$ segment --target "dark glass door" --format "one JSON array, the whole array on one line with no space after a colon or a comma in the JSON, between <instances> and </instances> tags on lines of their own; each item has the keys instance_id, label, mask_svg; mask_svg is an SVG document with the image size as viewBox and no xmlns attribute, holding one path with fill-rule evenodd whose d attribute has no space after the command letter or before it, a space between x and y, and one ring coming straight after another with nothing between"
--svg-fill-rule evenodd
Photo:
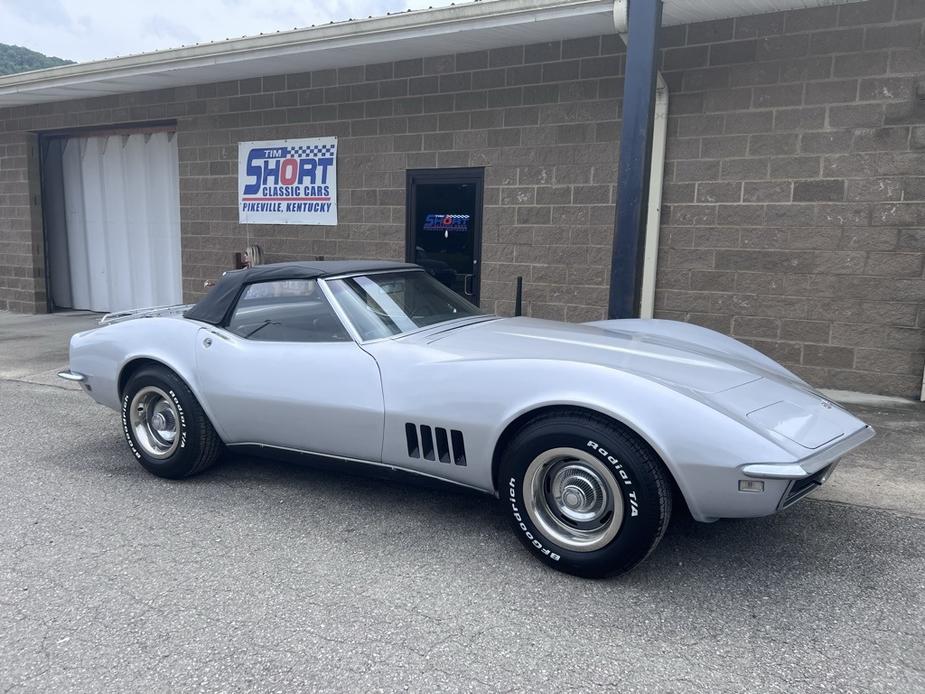
<instances>
[{"instance_id":1,"label":"dark glass door","mask_svg":"<svg viewBox=\"0 0 925 694\"><path fill-rule=\"evenodd\" d=\"M483 178L483 169L409 170L407 181L407 259L422 266L428 273L476 305L479 303L479 282Z\"/></svg>"}]
</instances>

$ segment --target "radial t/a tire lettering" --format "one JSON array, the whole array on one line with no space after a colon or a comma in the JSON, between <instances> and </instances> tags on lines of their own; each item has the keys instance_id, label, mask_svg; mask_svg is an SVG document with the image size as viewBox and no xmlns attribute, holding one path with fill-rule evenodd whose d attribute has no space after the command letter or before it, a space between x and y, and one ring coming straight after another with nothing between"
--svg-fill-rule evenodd
<instances>
[{"instance_id":1,"label":"radial t/a tire lettering","mask_svg":"<svg viewBox=\"0 0 925 694\"><path fill-rule=\"evenodd\" d=\"M501 501L510 517L516 534L531 552L545 563L558 570L585 577L602 577L626 572L647 557L663 535L671 514L672 490L667 470L650 447L632 432L601 416L563 411L540 415L517 432L502 454L498 482Z\"/></svg>"}]
</instances>

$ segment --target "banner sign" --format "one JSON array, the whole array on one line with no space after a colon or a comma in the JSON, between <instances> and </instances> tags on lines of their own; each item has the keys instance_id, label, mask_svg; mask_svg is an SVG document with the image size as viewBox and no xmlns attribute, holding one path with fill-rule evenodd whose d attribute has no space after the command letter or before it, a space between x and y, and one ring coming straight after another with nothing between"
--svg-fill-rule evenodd
<instances>
[{"instance_id":1,"label":"banner sign","mask_svg":"<svg viewBox=\"0 0 925 694\"><path fill-rule=\"evenodd\" d=\"M336 182L336 159L337 137L239 143L238 197L239 223L327 225L337 225Z\"/></svg>"}]
</instances>

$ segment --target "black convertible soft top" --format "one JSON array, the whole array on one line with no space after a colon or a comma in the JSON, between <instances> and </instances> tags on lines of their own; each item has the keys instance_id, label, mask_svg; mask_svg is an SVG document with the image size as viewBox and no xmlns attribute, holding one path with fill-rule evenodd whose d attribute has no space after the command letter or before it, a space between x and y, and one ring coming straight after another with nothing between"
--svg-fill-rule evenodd
<instances>
[{"instance_id":1,"label":"black convertible soft top","mask_svg":"<svg viewBox=\"0 0 925 694\"><path fill-rule=\"evenodd\" d=\"M418 265L387 261L363 260L351 260L347 261L303 261L261 265L253 268L226 272L208 294L184 313L184 317L219 326L226 317L244 286L255 283L275 280L312 279L331 276L391 270L405 270L420 269Z\"/></svg>"}]
</instances>

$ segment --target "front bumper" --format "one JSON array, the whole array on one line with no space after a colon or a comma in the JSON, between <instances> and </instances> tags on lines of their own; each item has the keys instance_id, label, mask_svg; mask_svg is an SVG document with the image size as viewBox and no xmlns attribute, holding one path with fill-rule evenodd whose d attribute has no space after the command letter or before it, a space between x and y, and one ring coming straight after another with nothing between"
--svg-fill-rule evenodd
<instances>
[{"instance_id":1,"label":"front bumper","mask_svg":"<svg viewBox=\"0 0 925 694\"><path fill-rule=\"evenodd\" d=\"M874 436L874 429L868 425L864 427L837 443L817 453L811 455L795 463L787 464L748 464L741 468L742 473L748 477L766 479L802 480L815 476L822 470L831 466L845 454Z\"/></svg>"},{"instance_id":2,"label":"front bumper","mask_svg":"<svg viewBox=\"0 0 925 694\"><path fill-rule=\"evenodd\" d=\"M691 495L685 494L691 512L697 520L709 522L722 518L745 518L771 515L793 504L816 489L827 480L838 461L846 454L873 436L874 430L866 425L830 446L792 463L751 463L735 467L705 464L691 467L691 479L696 479ZM740 481L761 480L760 490L743 490Z\"/></svg>"},{"instance_id":3,"label":"front bumper","mask_svg":"<svg viewBox=\"0 0 925 694\"><path fill-rule=\"evenodd\" d=\"M782 510L791 506L826 482L834 470L842 456L874 436L874 430L868 425L831 447L801 461L797 464L781 466L747 465L742 468L743 473L750 477L761 477L763 473L772 472L773 478L791 480L788 485L777 506L777 510ZM768 467L778 468L768 472Z\"/></svg>"}]
</instances>

